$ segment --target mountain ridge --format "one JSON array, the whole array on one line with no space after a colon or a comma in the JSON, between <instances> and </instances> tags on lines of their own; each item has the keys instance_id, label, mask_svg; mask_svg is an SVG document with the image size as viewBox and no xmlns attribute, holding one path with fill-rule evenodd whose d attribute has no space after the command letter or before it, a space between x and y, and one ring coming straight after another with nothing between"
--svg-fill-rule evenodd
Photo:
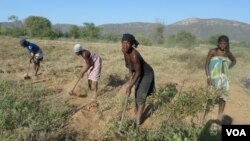
<instances>
[{"instance_id":1,"label":"mountain ridge","mask_svg":"<svg viewBox=\"0 0 250 141\"><path fill-rule=\"evenodd\" d=\"M197 18L193 17L195 18L189 18L175 22L175 23L167 25L164 25L165 29L164 30L164 34L165 36L169 36L177 33L184 30L185 31L190 32L194 35L199 39L203 40L207 40L212 36L219 34L224 34L228 35L231 40L240 41L249 41L250 39L250 24L234 20L223 19L217 18L205 19ZM104 34L105 33L111 34L120 35L124 33L139 34L147 36L152 35L159 23L137 22L130 22L128 23L114 23L98 25L102 30ZM59 23L52 25L53 28L61 31L64 32L62 33L69 32L70 28L70 27L75 24L62 24ZM10 22L2 22L0 25L10 27L14 24ZM20 22L18 22L18 25L16 22L16 26L21 27Z\"/></svg>"}]
</instances>

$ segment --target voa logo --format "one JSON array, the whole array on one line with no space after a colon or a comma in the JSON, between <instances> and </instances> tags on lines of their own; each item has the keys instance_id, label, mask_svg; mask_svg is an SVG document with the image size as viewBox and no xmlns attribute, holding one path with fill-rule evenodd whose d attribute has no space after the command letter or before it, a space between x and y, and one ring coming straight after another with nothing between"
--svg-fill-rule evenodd
<instances>
[{"instance_id":1,"label":"voa logo","mask_svg":"<svg viewBox=\"0 0 250 141\"><path fill-rule=\"evenodd\" d=\"M227 135L229 136L233 135L234 136L246 136L245 130L244 129L238 130L240 129L226 129Z\"/></svg>"}]
</instances>

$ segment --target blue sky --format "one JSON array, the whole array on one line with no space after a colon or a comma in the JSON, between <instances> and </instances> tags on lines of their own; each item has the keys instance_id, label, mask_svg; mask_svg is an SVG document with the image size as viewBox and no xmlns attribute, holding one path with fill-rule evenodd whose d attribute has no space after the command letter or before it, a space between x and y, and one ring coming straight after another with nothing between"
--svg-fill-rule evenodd
<instances>
[{"instance_id":1,"label":"blue sky","mask_svg":"<svg viewBox=\"0 0 250 141\"><path fill-rule=\"evenodd\" d=\"M250 0L66 0L5 0L1 0L0 9L0 22L7 22L10 15L15 15L21 20L23 20L29 16L40 16L45 17L50 20L52 24L61 23L66 23L70 24L83 25L84 22L92 22L98 25L110 23L144 22L152 22L150 23L160 22L167 25L189 18L200 18L204 19L213 18L219 18L240 21L250 24L250 12L249 8L250 4Z\"/></svg>"}]
</instances>

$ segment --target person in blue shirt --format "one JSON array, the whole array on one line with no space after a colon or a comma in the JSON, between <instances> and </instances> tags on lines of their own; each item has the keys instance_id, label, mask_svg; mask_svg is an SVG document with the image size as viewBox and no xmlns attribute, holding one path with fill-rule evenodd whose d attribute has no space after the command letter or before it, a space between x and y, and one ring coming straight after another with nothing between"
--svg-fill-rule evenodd
<instances>
[{"instance_id":1,"label":"person in blue shirt","mask_svg":"<svg viewBox=\"0 0 250 141\"><path fill-rule=\"evenodd\" d=\"M24 39L21 39L20 41L20 45L25 48L27 48L27 49L30 54L30 58L29 62L31 63L33 62L34 64L35 76L39 75L38 74L39 69L40 67L40 63L43 59L43 53L40 47L39 46Z\"/></svg>"}]
</instances>

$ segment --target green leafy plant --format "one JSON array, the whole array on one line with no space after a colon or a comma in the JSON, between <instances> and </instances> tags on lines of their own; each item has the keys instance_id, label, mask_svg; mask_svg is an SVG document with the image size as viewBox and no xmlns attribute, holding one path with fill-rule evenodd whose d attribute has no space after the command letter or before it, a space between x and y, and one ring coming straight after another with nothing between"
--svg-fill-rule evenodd
<instances>
[{"instance_id":1,"label":"green leafy plant","mask_svg":"<svg viewBox=\"0 0 250 141\"><path fill-rule=\"evenodd\" d=\"M28 138L39 139L50 138L54 137L50 134L53 132L56 132L65 121L70 110L70 108L62 102L51 100L45 100L45 97L52 96L54 91L50 89L44 89L41 87L29 85L25 85L21 83L13 82L0 82L0 92L1 90L0 99L1 100L0 107L0 140L24 140Z\"/></svg>"}]
</instances>

